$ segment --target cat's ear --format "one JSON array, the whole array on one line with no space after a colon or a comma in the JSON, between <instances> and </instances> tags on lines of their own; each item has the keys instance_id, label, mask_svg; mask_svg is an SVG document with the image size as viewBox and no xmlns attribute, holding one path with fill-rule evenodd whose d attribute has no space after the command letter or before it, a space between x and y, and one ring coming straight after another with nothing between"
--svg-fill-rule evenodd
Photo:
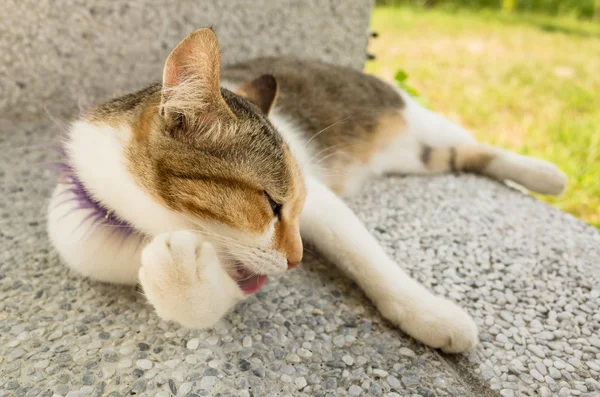
<instances>
[{"instance_id":1,"label":"cat's ear","mask_svg":"<svg viewBox=\"0 0 600 397\"><path fill-rule=\"evenodd\" d=\"M166 60L163 72L163 83L161 101L161 111L164 116L172 113L184 115L199 115L200 113L215 112L232 115L230 110L225 103L220 92L220 52L217 37L211 28L202 28L191 33L174 48Z\"/></svg>"},{"instance_id":2,"label":"cat's ear","mask_svg":"<svg viewBox=\"0 0 600 397\"><path fill-rule=\"evenodd\" d=\"M246 98L258 106L264 114L268 114L273 107L278 93L278 83L274 76L267 74L259 77L249 82L244 84L238 89L237 93Z\"/></svg>"}]
</instances>

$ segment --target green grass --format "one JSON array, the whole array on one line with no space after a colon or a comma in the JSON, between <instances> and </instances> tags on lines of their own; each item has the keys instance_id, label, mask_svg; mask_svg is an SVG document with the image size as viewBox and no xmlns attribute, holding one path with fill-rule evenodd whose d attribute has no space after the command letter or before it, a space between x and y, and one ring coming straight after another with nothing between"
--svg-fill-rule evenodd
<instances>
[{"instance_id":1,"label":"green grass","mask_svg":"<svg viewBox=\"0 0 600 397\"><path fill-rule=\"evenodd\" d=\"M569 186L563 196L540 198L600 228L600 24L566 17L556 18L525 14L510 15L494 11L470 11L426 10L402 7L396 8L377 7L372 15L372 28L381 35L370 44L370 50L378 59L367 64L366 71L392 81L399 68L409 73L408 84L416 89L432 108L473 131L479 140L522 153L542 158L553 162L569 175Z\"/></svg>"}]
</instances>

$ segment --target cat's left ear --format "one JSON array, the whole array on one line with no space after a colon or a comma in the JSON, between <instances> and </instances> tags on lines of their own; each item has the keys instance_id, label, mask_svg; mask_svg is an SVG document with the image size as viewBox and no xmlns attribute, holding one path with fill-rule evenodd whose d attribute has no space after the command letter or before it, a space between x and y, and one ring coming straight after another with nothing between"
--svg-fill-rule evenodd
<instances>
[{"instance_id":1,"label":"cat's left ear","mask_svg":"<svg viewBox=\"0 0 600 397\"><path fill-rule=\"evenodd\" d=\"M274 76L267 74L259 77L249 82L244 84L237 90L237 94L246 98L258 106L264 114L269 114L273 107L278 93L278 83Z\"/></svg>"}]
</instances>

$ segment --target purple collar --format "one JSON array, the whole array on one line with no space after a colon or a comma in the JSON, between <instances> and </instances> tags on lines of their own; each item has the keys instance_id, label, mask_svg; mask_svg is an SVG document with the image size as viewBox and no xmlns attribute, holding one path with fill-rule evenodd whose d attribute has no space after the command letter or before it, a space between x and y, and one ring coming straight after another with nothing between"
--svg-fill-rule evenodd
<instances>
[{"instance_id":1,"label":"purple collar","mask_svg":"<svg viewBox=\"0 0 600 397\"><path fill-rule=\"evenodd\" d=\"M60 175L59 183L67 186L67 189L58 195L66 195L65 199L57 203L56 207L68 202L75 202L75 204L68 213L81 210L88 210L89 214L84 218L78 227L82 227L85 223L90 229L100 226L104 226L112 228L116 232L122 233L127 236L134 234L142 234L132 226L132 224L116 215L114 211L108 208L102 203L92 197L82 182L73 168L72 163L65 149L61 148L59 151L62 157L60 161L54 164Z\"/></svg>"}]
</instances>

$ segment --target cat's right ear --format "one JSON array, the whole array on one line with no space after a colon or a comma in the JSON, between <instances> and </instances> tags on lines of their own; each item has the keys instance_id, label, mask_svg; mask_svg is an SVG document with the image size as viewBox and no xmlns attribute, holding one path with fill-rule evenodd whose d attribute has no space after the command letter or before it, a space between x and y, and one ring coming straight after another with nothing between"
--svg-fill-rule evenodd
<instances>
[{"instance_id":1,"label":"cat's right ear","mask_svg":"<svg viewBox=\"0 0 600 397\"><path fill-rule=\"evenodd\" d=\"M191 117L204 119L208 115L223 117L229 117L233 115L221 96L220 89L220 53L217 37L211 28L202 28L191 33L174 48L166 60L163 72L163 81L160 111L166 117L175 116Z\"/></svg>"}]
</instances>

